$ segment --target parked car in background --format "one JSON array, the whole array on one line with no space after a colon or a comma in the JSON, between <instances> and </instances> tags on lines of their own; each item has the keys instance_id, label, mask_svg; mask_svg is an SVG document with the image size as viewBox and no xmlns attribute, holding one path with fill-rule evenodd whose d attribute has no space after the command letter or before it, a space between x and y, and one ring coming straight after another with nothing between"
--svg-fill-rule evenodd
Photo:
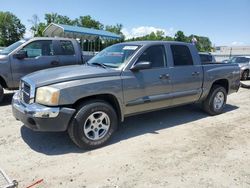
<instances>
[{"instance_id":1,"label":"parked car in background","mask_svg":"<svg viewBox=\"0 0 250 188\"><path fill-rule=\"evenodd\" d=\"M214 56L210 53L203 52L199 52L199 54L201 61L202 64L213 63L217 62L216 61Z\"/></svg>"},{"instance_id":2,"label":"parked car in background","mask_svg":"<svg viewBox=\"0 0 250 188\"><path fill-rule=\"evenodd\" d=\"M226 60L221 61L221 63L228 63L229 59L224 59Z\"/></svg>"},{"instance_id":3,"label":"parked car in background","mask_svg":"<svg viewBox=\"0 0 250 188\"><path fill-rule=\"evenodd\" d=\"M0 53L0 103L3 99L4 95L4 89L13 90L18 88L21 77L33 72L44 69L62 66L77 64L83 64L82 53L79 43L75 39L57 38L51 38L43 37L41 38L35 38L28 40L21 40L3 49Z\"/></svg>"},{"instance_id":4,"label":"parked car in background","mask_svg":"<svg viewBox=\"0 0 250 188\"><path fill-rule=\"evenodd\" d=\"M228 63L233 64L238 64L240 68L241 72L241 80L247 80L250 75L250 56L239 56L235 57L232 57L228 62Z\"/></svg>"},{"instance_id":5,"label":"parked car in background","mask_svg":"<svg viewBox=\"0 0 250 188\"><path fill-rule=\"evenodd\" d=\"M240 84L240 70L238 65L232 64L208 64L202 65L197 50L194 45L188 43L155 41L146 41L144 42L132 42L116 44L105 49L92 58L86 65L80 65L70 66L39 71L26 76L22 78L19 91L14 95L12 103L13 114L15 118L23 122L25 126L36 131L63 131L67 130L74 143L80 147L85 148L95 148L104 145L114 133L119 123L126 117L145 112L187 104L200 102L207 113L211 115L216 115L222 113L227 99L227 95L238 91Z\"/></svg>"}]
</instances>

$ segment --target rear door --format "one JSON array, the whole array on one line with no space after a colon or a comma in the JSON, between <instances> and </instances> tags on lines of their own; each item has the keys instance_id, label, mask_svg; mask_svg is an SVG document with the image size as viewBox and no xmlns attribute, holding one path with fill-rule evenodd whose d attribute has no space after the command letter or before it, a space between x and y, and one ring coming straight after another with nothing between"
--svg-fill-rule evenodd
<instances>
[{"instance_id":1,"label":"rear door","mask_svg":"<svg viewBox=\"0 0 250 188\"><path fill-rule=\"evenodd\" d=\"M151 46L144 50L135 63L142 62L151 62L153 66L149 69L147 69L136 71L126 70L122 73L124 94L124 98L126 109L124 114L131 114L139 112L147 111L165 107L169 106L171 104L171 100L170 95L172 87L169 78L169 69L167 66L167 60L165 50L165 45L155 45Z\"/></svg>"},{"instance_id":2,"label":"rear door","mask_svg":"<svg viewBox=\"0 0 250 188\"><path fill-rule=\"evenodd\" d=\"M18 86L20 78L30 73L40 70L54 67L56 66L58 61L58 57L54 54L54 42L51 40L36 40L38 41L33 41L28 44L21 49L27 52L27 58L21 59L14 58L12 55L11 60L12 71L13 79L13 85Z\"/></svg>"},{"instance_id":3,"label":"rear door","mask_svg":"<svg viewBox=\"0 0 250 188\"><path fill-rule=\"evenodd\" d=\"M60 67L61 66L72 65L76 64L80 64L79 60L78 59L77 52L76 52L73 44L72 41L68 40L57 40L56 43L57 49L57 53L59 60ZM79 45L79 49L80 51L80 47Z\"/></svg>"},{"instance_id":4,"label":"rear door","mask_svg":"<svg viewBox=\"0 0 250 188\"><path fill-rule=\"evenodd\" d=\"M200 63L197 51L195 48L192 48L192 53L187 45L177 44L173 44L169 46L172 53L172 60L171 75L170 75L172 83L173 89L172 93L173 99L172 104L175 105L188 103L197 101L202 93L203 71L202 67ZM197 56L192 56L192 54L197 54Z\"/></svg>"}]
</instances>

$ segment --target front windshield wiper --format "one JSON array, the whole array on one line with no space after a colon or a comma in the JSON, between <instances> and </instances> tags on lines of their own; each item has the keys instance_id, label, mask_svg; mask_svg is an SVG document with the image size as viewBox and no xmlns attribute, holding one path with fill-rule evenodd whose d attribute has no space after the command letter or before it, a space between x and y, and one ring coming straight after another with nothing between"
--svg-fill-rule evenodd
<instances>
[{"instance_id":1,"label":"front windshield wiper","mask_svg":"<svg viewBox=\"0 0 250 188\"><path fill-rule=\"evenodd\" d=\"M107 67L107 66L101 63L97 62L89 63L87 62L88 65L94 65L102 67L106 69Z\"/></svg>"}]
</instances>

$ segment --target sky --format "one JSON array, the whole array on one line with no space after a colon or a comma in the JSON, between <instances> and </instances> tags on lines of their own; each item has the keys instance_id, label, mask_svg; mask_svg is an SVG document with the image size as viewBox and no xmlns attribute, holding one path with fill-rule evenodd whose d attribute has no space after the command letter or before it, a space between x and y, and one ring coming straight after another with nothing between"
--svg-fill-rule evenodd
<instances>
[{"instance_id":1,"label":"sky","mask_svg":"<svg viewBox=\"0 0 250 188\"><path fill-rule=\"evenodd\" d=\"M123 32L127 38L141 36L149 33L153 31L160 30L164 31L166 35L173 36L176 31L181 30L187 35L192 34L209 37L213 45L219 46L224 45L234 46L237 45L250 45L250 0L125 0L121 1L117 0L22 0L1 0L0 11L9 11L16 15L27 28L26 36L30 35L29 29L31 25L29 21L35 13L38 16L41 22L44 21L44 13L56 13L70 17L72 19L86 15L90 15L95 19L106 25L113 25L120 22L123 26Z\"/></svg>"}]
</instances>

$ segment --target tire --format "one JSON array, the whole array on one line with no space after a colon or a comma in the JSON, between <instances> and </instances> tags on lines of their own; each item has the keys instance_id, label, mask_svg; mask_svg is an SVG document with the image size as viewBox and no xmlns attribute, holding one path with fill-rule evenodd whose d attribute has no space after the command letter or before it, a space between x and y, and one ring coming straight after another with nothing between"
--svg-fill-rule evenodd
<instances>
[{"instance_id":1,"label":"tire","mask_svg":"<svg viewBox=\"0 0 250 188\"><path fill-rule=\"evenodd\" d=\"M4 96L4 90L2 86L1 85L0 83L0 104L3 100Z\"/></svg>"},{"instance_id":2,"label":"tire","mask_svg":"<svg viewBox=\"0 0 250 188\"><path fill-rule=\"evenodd\" d=\"M114 109L111 105L103 101L91 101L80 105L70 124L68 128L68 133L73 142L79 147L85 149L94 149L102 146L106 144L110 139L116 130L117 129L118 121L117 114Z\"/></svg>"},{"instance_id":3,"label":"tire","mask_svg":"<svg viewBox=\"0 0 250 188\"><path fill-rule=\"evenodd\" d=\"M246 70L242 73L241 80L247 80L249 75L249 71L247 70Z\"/></svg>"},{"instance_id":4,"label":"tire","mask_svg":"<svg viewBox=\"0 0 250 188\"><path fill-rule=\"evenodd\" d=\"M208 113L210 115L214 116L222 113L227 100L227 93L224 87L219 85L213 85L207 97L203 102L203 107L204 111ZM216 103L217 101L217 105Z\"/></svg>"}]
</instances>

